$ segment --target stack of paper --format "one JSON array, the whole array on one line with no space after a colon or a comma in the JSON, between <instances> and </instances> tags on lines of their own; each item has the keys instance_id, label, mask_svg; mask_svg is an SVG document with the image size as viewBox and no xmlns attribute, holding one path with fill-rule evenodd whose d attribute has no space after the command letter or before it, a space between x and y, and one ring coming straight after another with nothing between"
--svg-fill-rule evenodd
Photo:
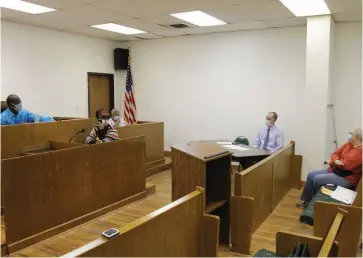
<instances>
[{"instance_id":1,"label":"stack of paper","mask_svg":"<svg viewBox=\"0 0 363 258\"><path fill-rule=\"evenodd\" d=\"M349 189L338 186L336 190L331 194L331 197L335 199L345 203L348 204L352 204L357 194L358 193Z\"/></svg>"},{"instance_id":2,"label":"stack of paper","mask_svg":"<svg viewBox=\"0 0 363 258\"><path fill-rule=\"evenodd\" d=\"M217 144L224 145L230 145L233 143L231 142L217 142Z\"/></svg>"},{"instance_id":3,"label":"stack of paper","mask_svg":"<svg viewBox=\"0 0 363 258\"><path fill-rule=\"evenodd\" d=\"M232 145L223 145L221 146L227 149L241 151L249 150L248 148L240 147L242 146Z\"/></svg>"}]
</instances>

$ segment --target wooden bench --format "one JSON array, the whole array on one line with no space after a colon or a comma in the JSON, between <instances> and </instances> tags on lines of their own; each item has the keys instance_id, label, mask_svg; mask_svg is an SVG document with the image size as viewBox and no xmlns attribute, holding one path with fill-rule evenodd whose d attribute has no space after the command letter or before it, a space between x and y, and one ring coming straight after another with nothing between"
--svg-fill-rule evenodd
<instances>
[{"instance_id":1,"label":"wooden bench","mask_svg":"<svg viewBox=\"0 0 363 258\"><path fill-rule=\"evenodd\" d=\"M150 214L130 223L119 229L120 234L109 240L102 237L84 246L64 255L64 257L74 257L78 256L87 257L185 257L196 257L200 256L209 257L216 256L218 250L219 218L215 216L205 214L204 191L202 188L197 188L197 190Z\"/></svg>"},{"instance_id":2,"label":"wooden bench","mask_svg":"<svg viewBox=\"0 0 363 258\"><path fill-rule=\"evenodd\" d=\"M316 202L316 209L317 220L314 226L314 236L307 236L293 232L281 231L276 234L276 255L280 257L286 257L291 254L297 243L302 242L306 242L309 247L311 257L355 257L356 255L360 233L362 214L362 209L358 207L346 206L341 206L331 203ZM266 250L261 250L257 253L263 254Z\"/></svg>"},{"instance_id":3,"label":"wooden bench","mask_svg":"<svg viewBox=\"0 0 363 258\"><path fill-rule=\"evenodd\" d=\"M292 188L299 188L300 182L302 157L295 154L295 142L291 143L260 162L242 172L234 174L234 196L231 197L231 220L236 230L232 231L231 238L233 251L246 254L249 254L250 250L252 235L256 230L267 218L271 214L278 204L290 190Z\"/></svg>"},{"instance_id":4,"label":"wooden bench","mask_svg":"<svg viewBox=\"0 0 363 258\"><path fill-rule=\"evenodd\" d=\"M21 157L2 160L2 190L5 209L5 233L9 251L11 253L96 218L106 213L142 198L146 197L145 144L144 136L140 136L104 144L88 146L82 146Z\"/></svg>"},{"instance_id":5,"label":"wooden bench","mask_svg":"<svg viewBox=\"0 0 363 258\"><path fill-rule=\"evenodd\" d=\"M96 123L96 119L87 119L79 118L47 123L35 123L3 126L1 126L1 139L2 159L17 157L21 155L23 148L31 146L37 146L45 143L49 141L68 142L74 136L84 128L85 132L80 134L72 140L72 142L79 143L84 143L86 138L90 131ZM146 157L147 169L160 165L164 163L164 122L140 122L135 125L122 127L118 128L119 138L124 139L132 137L141 136L145 136L146 152Z\"/></svg>"}]
</instances>

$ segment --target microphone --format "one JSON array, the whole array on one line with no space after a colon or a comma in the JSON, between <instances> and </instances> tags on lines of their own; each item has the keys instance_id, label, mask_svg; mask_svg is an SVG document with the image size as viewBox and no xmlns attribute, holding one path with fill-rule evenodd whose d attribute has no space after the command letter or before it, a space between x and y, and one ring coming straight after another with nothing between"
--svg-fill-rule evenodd
<instances>
[{"instance_id":1,"label":"microphone","mask_svg":"<svg viewBox=\"0 0 363 258\"><path fill-rule=\"evenodd\" d=\"M83 129L81 130L75 134L75 135L70 138L69 143L71 143L71 142L74 138L80 134L85 132L85 129Z\"/></svg>"}]
</instances>

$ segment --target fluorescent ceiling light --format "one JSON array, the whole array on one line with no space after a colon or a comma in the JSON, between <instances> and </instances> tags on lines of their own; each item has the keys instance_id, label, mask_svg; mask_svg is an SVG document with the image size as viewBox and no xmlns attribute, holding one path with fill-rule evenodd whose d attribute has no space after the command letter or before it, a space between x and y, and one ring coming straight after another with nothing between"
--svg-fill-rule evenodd
<instances>
[{"instance_id":1,"label":"fluorescent ceiling light","mask_svg":"<svg viewBox=\"0 0 363 258\"><path fill-rule=\"evenodd\" d=\"M309 16L326 15L331 14L331 13L329 9L324 0L280 0L280 2L286 6L294 15L298 17L305 16Z\"/></svg>"},{"instance_id":2,"label":"fluorescent ceiling light","mask_svg":"<svg viewBox=\"0 0 363 258\"><path fill-rule=\"evenodd\" d=\"M227 23L225 22L205 13L201 11L193 11L191 12L180 13L170 14L170 15L177 18L188 22L201 27L208 26L224 25Z\"/></svg>"},{"instance_id":3,"label":"fluorescent ceiling light","mask_svg":"<svg viewBox=\"0 0 363 258\"><path fill-rule=\"evenodd\" d=\"M105 30L114 32L122 34L131 35L145 33L147 32L136 29L120 25L112 23L108 23L106 24L94 25L90 27L92 27Z\"/></svg>"},{"instance_id":4,"label":"fluorescent ceiling light","mask_svg":"<svg viewBox=\"0 0 363 258\"><path fill-rule=\"evenodd\" d=\"M50 8L43 6L27 2L20 0L0 0L0 7L11 9L18 11L34 14L46 13L47 12L55 11L55 9Z\"/></svg>"}]
</instances>

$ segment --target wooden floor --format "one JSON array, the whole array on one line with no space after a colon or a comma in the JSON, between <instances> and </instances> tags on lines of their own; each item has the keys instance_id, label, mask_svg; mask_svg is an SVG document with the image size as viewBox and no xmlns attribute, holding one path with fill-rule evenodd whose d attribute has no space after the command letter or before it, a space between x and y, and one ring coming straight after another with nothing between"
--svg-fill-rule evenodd
<instances>
[{"instance_id":1,"label":"wooden floor","mask_svg":"<svg viewBox=\"0 0 363 258\"><path fill-rule=\"evenodd\" d=\"M168 170L152 176L147 179L156 185L156 194L148 196L146 199L129 205L106 215L101 218L39 243L13 254L12 256L59 256L67 253L87 243L100 237L100 233L105 230L112 227L121 227L127 223L145 215L171 202L171 171ZM299 217L302 211L294 206L299 199L301 191L297 190L291 190L280 203L275 210L253 235L251 251L251 256L261 247L275 252L275 234L280 230L285 230L312 235L313 231L312 227L299 222ZM248 256L231 252L228 247L220 247L219 256L224 257L237 257Z\"/></svg>"}]
</instances>

